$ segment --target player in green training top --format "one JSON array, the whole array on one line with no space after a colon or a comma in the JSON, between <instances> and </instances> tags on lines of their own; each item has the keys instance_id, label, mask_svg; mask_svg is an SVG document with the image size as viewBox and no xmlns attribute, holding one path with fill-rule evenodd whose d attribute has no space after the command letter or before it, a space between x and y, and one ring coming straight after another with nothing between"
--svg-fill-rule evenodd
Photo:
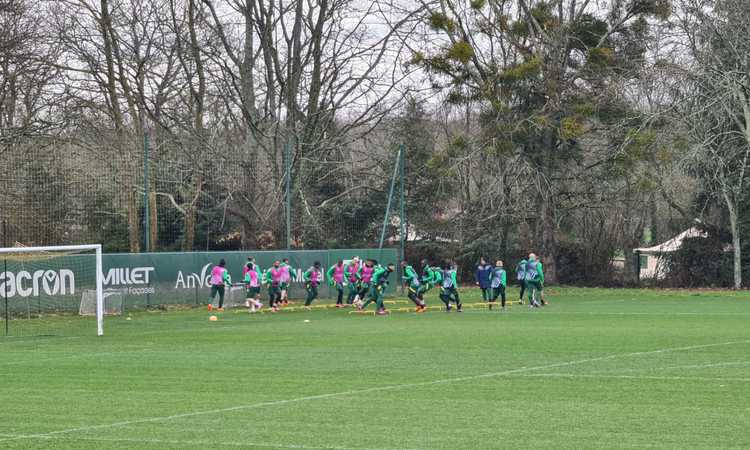
<instances>
[{"instance_id":1,"label":"player in green training top","mask_svg":"<svg viewBox=\"0 0 750 450\"><path fill-rule=\"evenodd\" d=\"M208 311L212 310L212 303L218 293L219 296L218 311L224 311L223 305L225 293L225 287L232 286L231 277L228 271L225 267L226 263L224 259L221 259L218 265L217 265L212 268L210 282L211 287L210 296L208 307Z\"/></svg>"},{"instance_id":2,"label":"player in green training top","mask_svg":"<svg viewBox=\"0 0 750 450\"><path fill-rule=\"evenodd\" d=\"M283 277L283 272L279 261L275 261L272 266L265 271L262 282L268 286L269 306L273 312L278 311L278 307L281 301L280 285Z\"/></svg>"},{"instance_id":3,"label":"player in green training top","mask_svg":"<svg viewBox=\"0 0 750 450\"><path fill-rule=\"evenodd\" d=\"M503 261L499 260L495 262L495 266L491 274L491 280L492 296L489 305L489 309L492 309L494 303L496 303L498 297L501 297L501 309L505 311L506 299L506 294L507 276L503 266Z\"/></svg>"},{"instance_id":4,"label":"player in green training top","mask_svg":"<svg viewBox=\"0 0 750 450\"><path fill-rule=\"evenodd\" d=\"M526 285L526 269L528 262L526 259L522 259L516 266L516 275L520 290L518 303L523 305L523 300L525 291L527 286Z\"/></svg>"},{"instance_id":5,"label":"player in green training top","mask_svg":"<svg viewBox=\"0 0 750 450\"><path fill-rule=\"evenodd\" d=\"M295 270L290 264L289 258L283 258L280 267L282 270L282 277L280 281L279 288L280 297L281 303L285 306L289 304L289 292L290 284L294 276Z\"/></svg>"},{"instance_id":6,"label":"player in green training top","mask_svg":"<svg viewBox=\"0 0 750 450\"><path fill-rule=\"evenodd\" d=\"M379 265L375 259L367 259L360 267L357 272L357 276L359 291L354 301L363 302L371 288L372 278L376 267Z\"/></svg>"},{"instance_id":7,"label":"player in green training top","mask_svg":"<svg viewBox=\"0 0 750 450\"><path fill-rule=\"evenodd\" d=\"M424 302L420 297L421 287L421 283L418 275L411 265L409 265L407 261L403 260L401 264L403 272L402 278L407 287L407 296L417 307L416 312L420 313L426 311L426 306Z\"/></svg>"},{"instance_id":8,"label":"player in green training top","mask_svg":"<svg viewBox=\"0 0 750 450\"><path fill-rule=\"evenodd\" d=\"M419 297L424 303L424 295L428 293L432 288L435 284L436 275L433 267L429 264L428 260L424 259L421 262L422 269L421 270L421 276L420 280L421 284L421 288L419 292Z\"/></svg>"},{"instance_id":9,"label":"player in green training top","mask_svg":"<svg viewBox=\"0 0 750 450\"><path fill-rule=\"evenodd\" d=\"M540 296L544 281L544 277L543 268L541 262L537 260L536 254L531 253L527 261L525 273L525 278L526 288L528 292L529 307L532 308L541 306L538 300Z\"/></svg>"},{"instance_id":10,"label":"player in green training top","mask_svg":"<svg viewBox=\"0 0 750 450\"><path fill-rule=\"evenodd\" d=\"M442 268L438 266L432 266L431 268L432 272L432 276L433 278L432 282L434 286L439 287L441 286L443 279L443 275Z\"/></svg>"},{"instance_id":11,"label":"player in green training top","mask_svg":"<svg viewBox=\"0 0 750 450\"><path fill-rule=\"evenodd\" d=\"M346 268L343 260L339 259L336 264L332 265L328 270L326 274L329 285L336 288L337 294L336 308L340 308L345 306L343 302L344 289L346 282Z\"/></svg>"},{"instance_id":12,"label":"player in green training top","mask_svg":"<svg viewBox=\"0 0 750 450\"><path fill-rule=\"evenodd\" d=\"M246 290L246 306L250 308L250 312L254 312L262 308L262 304L260 300L260 293L262 280L261 269L255 264L254 260L250 258L244 268L244 282Z\"/></svg>"},{"instance_id":13,"label":"player in green training top","mask_svg":"<svg viewBox=\"0 0 750 450\"><path fill-rule=\"evenodd\" d=\"M441 300L445 303L447 312L451 312L451 301L456 302L457 312L462 312L462 305L457 287L457 272L456 267L451 261L445 261L443 269L440 296Z\"/></svg>"},{"instance_id":14,"label":"player in green training top","mask_svg":"<svg viewBox=\"0 0 750 450\"><path fill-rule=\"evenodd\" d=\"M307 298L304 306L309 307L314 300L318 297L318 286L322 280L321 262L315 261L313 265L303 273L303 279L307 292Z\"/></svg>"},{"instance_id":15,"label":"player in green training top","mask_svg":"<svg viewBox=\"0 0 750 450\"><path fill-rule=\"evenodd\" d=\"M359 311L367 307L370 303L375 302L377 307L377 315L384 315L389 313L384 308L383 299L385 291L388 284L388 278L395 269L395 265L391 263L386 266L385 268L380 265L376 266L372 275L371 283L370 296L366 302L362 306L358 306Z\"/></svg>"},{"instance_id":16,"label":"player in green training top","mask_svg":"<svg viewBox=\"0 0 750 450\"><path fill-rule=\"evenodd\" d=\"M358 297L360 287L359 284L358 274L361 264L359 256L355 256L345 267L346 282L348 285L347 305L352 305Z\"/></svg>"}]
</instances>

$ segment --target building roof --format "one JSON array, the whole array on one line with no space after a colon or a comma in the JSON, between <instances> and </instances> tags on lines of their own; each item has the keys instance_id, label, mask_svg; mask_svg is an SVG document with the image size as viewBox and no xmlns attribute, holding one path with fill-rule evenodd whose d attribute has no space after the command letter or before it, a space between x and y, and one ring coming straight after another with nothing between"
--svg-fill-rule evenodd
<instances>
[{"instance_id":1,"label":"building roof","mask_svg":"<svg viewBox=\"0 0 750 450\"><path fill-rule=\"evenodd\" d=\"M639 252L643 254L656 254L673 252L679 249L685 239L700 237L704 238L708 237L707 232L701 230L696 227L691 227L691 228L682 232L676 236L656 246L640 248L634 249L634 252Z\"/></svg>"}]
</instances>

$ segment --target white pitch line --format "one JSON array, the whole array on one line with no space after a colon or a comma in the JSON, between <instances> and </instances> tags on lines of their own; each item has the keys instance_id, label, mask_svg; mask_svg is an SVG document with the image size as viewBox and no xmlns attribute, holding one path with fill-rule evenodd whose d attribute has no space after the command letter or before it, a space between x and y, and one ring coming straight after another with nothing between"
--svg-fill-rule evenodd
<instances>
[{"instance_id":1,"label":"white pitch line","mask_svg":"<svg viewBox=\"0 0 750 450\"><path fill-rule=\"evenodd\" d=\"M141 348L139 349L134 349L118 351L104 352L84 353L65 356L43 358L30 360L4 362L6 363L0 363L0 367L20 365L31 364L39 362L61 361L62 360L76 359L109 355L117 355L152 350L149 348Z\"/></svg>"},{"instance_id":2,"label":"white pitch line","mask_svg":"<svg viewBox=\"0 0 750 450\"><path fill-rule=\"evenodd\" d=\"M44 433L24 435L20 435L10 438L1 438L0 442L24 439L42 439L64 434L148 423L166 421L185 418L231 412L323 399L402 389L485 379L514 374L556 368L628 357L640 356L715 347L750 343L750 340L668 348L648 351L624 353L531 367L527 367L464 377L451 378L424 382L382 386L364 389L306 396L289 399L262 402L210 410L196 411L166 416L151 417L121 421L105 424L71 428Z\"/></svg>"},{"instance_id":3,"label":"white pitch line","mask_svg":"<svg viewBox=\"0 0 750 450\"><path fill-rule=\"evenodd\" d=\"M33 336L29 337L23 336L9 336L0 338L0 344L6 345L10 344L31 343L31 344L39 342L56 341L60 340L73 339L81 339L81 336Z\"/></svg>"},{"instance_id":4,"label":"white pitch line","mask_svg":"<svg viewBox=\"0 0 750 450\"><path fill-rule=\"evenodd\" d=\"M279 449L322 450L421 450L417 448L363 447L317 446L312 446L300 444L276 444L234 441L217 441L213 440L209 441L179 440L149 439L141 438L108 438L86 437L50 437L45 439L56 439L77 440L101 442L113 442L134 443L187 446L187 445L200 446L204 448L227 447L239 447L243 448L254 447L272 448Z\"/></svg>"},{"instance_id":5,"label":"white pitch line","mask_svg":"<svg viewBox=\"0 0 750 450\"><path fill-rule=\"evenodd\" d=\"M750 365L750 361L739 361L735 362L725 362L701 364L671 366L648 368L633 368L619 369L618 372L655 372L668 370L685 369L699 369L717 367L742 366ZM612 374L612 371L596 371L594 372L589 372L589 374Z\"/></svg>"},{"instance_id":6,"label":"white pitch line","mask_svg":"<svg viewBox=\"0 0 750 450\"><path fill-rule=\"evenodd\" d=\"M659 368L651 369L648 370L662 370L685 369L697 369L717 367L738 366L743 366L750 365L750 361L737 361L733 362L723 362L715 363L699 364L689 365L671 366Z\"/></svg>"},{"instance_id":7,"label":"white pitch line","mask_svg":"<svg viewBox=\"0 0 750 450\"><path fill-rule=\"evenodd\" d=\"M624 379L639 379L650 380L673 381L704 381L719 382L723 381L728 382L750 382L750 378L718 377L683 376L659 376L637 375L623 375L591 374L578 374L556 373L545 373L541 374L529 374L524 376L528 377L545 378L587 378Z\"/></svg>"},{"instance_id":8,"label":"white pitch line","mask_svg":"<svg viewBox=\"0 0 750 450\"><path fill-rule=\"evenodd\" d=\"M535 309L528 311L531 314L558 315L577 315L600 316L715 316L719 317L730 316L750 316L750 313L738 312L728 312L724 313L720 312L613 312L603 311L599 312L593 311L556 311ZM511 311L503 313L497 313L480 310L464 311L464 314L506 314ZM527 310L527 307L519 306Z\"/></svg>"}]
</instances>

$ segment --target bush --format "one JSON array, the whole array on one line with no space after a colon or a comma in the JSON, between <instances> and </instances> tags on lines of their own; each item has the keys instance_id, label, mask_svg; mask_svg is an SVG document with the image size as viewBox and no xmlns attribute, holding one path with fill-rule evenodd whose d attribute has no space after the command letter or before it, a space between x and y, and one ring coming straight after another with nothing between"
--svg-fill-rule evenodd
<instances>
[{"instance_id":1,"label":"bush","mask_svg":"<svg viewBox=\"0 0 750 450\"><path fill-rule=\"evenodd\" d=\"M621 277L616 276L610 263L611 257L611 249L605 248L593 248L577 241L571 240L563 240L558 244L557 267L558 282L561 284L589 286L597 286L610 287L622 285Z\"/></svg>"},{"instance_id":2,"label":"bush","mask_svg":"<svg viewBox=\"0 0 750 450\"><path fill-rule=\"evenodd\" d=\"M685 239L679 249L673 253L664 255L667 272L664 281L665 286L684 288L707 287L731 287L733 283L733 266L732 253L724 250L731 240L727 232L716 227L702 224L698 227L708 234L706 238L699 237Z\"/></svg>"}]
</instances>

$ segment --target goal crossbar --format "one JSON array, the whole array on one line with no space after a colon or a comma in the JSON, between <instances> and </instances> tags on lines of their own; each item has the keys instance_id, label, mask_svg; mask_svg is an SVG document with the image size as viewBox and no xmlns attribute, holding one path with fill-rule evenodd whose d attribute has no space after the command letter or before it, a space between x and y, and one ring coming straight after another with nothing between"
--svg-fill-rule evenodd
<instances>
[{"instance_id":1,"label":"goal crossbar","mask_svg":"<svg viewBox=\"0 0 750 450\"><path fill-rule=\"evenodd\" d=\"M54 246L23 247L12 247L0 248L0 254L5 253L23 253L32 252L69 251L92 250L101 252L101 244L88 244L86 245L76 245Z\"/></svg>"},{"instance_id":2,"label":"goal crossbar","mask_svg":"<svg viewBox=\"0 0 750 450\"><path fill-rule=\"evenodd\" d=\"M102 249L101 244L86 244L82 245L43 246L33 247L12 247L0 248L0 255L4 254L23 253L46 252L83 251L94 251L96 260L96 309L97 335L102 337L103 333L104 305L103 286ZM3 292L0 292L1 297Z\"/></svg>"}]
</instances>

